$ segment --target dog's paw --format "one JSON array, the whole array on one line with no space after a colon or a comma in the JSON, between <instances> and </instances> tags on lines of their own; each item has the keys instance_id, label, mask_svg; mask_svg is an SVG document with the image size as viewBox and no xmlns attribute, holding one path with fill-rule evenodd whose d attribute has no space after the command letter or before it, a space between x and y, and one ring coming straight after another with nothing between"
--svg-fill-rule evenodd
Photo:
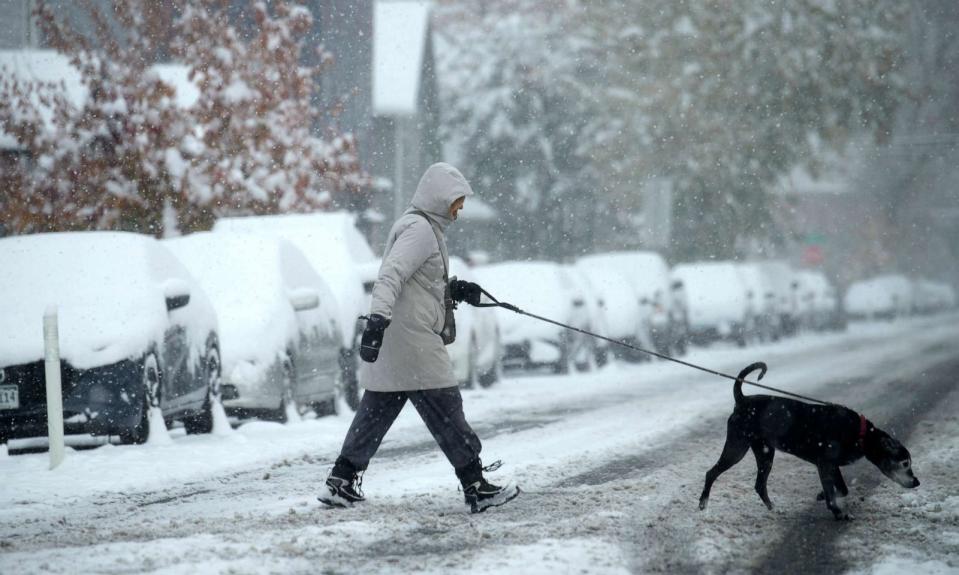
<instances>
[{"instance_id":1,"label":"dog's paw","mask_svg":"<svg viewBox=\"0 0 959 575\"><path fill-rule=\"evenodd\" d=\"M846 512L843 512L835 514L835 519L838 521L851 521L855 518L850 514Z\"/></svg>"},{"instance_id":2,"label":"dog's paw","mask_svg":"<svg viewBox=\"0 0 959 575\"><path fill-rule=\"evenodd\" d=\"M699 502L699 509L702 511L706 509L708 500L706 499L701 499Z\"/></svg>"}]
</instances>

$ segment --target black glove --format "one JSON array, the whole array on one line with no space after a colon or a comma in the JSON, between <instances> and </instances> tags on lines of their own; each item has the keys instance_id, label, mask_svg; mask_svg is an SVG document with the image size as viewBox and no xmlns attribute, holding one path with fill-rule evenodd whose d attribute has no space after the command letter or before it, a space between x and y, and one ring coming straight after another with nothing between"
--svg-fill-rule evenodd
<instances>
[{"instance_id":1,"label":"black glove","mask_svg":"<svg viewBox=\"0 0 959 575\"><path fill-rule=\"evenodd\" d=\"M480 304L482 293L480 286L475 283L457 279L453 279L450 283L450 297L455 302L461 302L465 301L471 305L476 306Z\"/></svg>"},{"instance_id":2,"label":"black glove","mask_svg":"<svg viewBox=\"0 0 959 575\"><path fill-rule=\"evenodd\" d=\"M367 320L366 326L361 338L360 356L364 361L372 363L376 361L381 347L384 333L391 321L378 314L371 314Z\"/></svg>"}]
</instances>

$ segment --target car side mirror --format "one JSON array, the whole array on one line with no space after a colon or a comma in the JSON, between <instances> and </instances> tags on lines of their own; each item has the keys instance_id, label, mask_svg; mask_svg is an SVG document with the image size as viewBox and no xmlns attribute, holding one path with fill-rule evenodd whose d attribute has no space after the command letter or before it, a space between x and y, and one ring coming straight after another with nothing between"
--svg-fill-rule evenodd
<instances>
[{"instance_id":1,"label":"car side mirror","mask_svg":"<svg viewBox=\"0 0 959 575\"><path fill-rule=\"evenodd\" d=\"M305 311L318 308L320 303L319 293L315 290L310 288L299 288L290 292L290 302L294 310L298 312Z\"/></svg>"},{"instance_id":2,"label":"car side mirror","mask_svg":"<svg viewBox=\"0 0 959 575\"><path fill-rule=\"evenodd\" d=\"M187 282L177 278L172 278L165 281L162 286L166 304L167 312L172 311L184 307L190 303L190 287Z\"/></svg>"}]
</instances>

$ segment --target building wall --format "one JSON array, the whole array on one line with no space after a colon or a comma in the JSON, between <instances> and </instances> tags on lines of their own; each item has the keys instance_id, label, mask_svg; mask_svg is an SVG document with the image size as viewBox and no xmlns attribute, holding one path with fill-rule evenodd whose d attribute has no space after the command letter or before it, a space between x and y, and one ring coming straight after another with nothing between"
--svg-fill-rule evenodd
<instances>
[{"instance_id":1,"label":"building wall","mask_svg":"<svg viewBox=\"0 0 959 575\"><path fill-rule=\"evenodd\" d=\"M32 4L31 0L0 0L0 45L0 49L14 49L31 45L31 37L32 33L29 16L30 10Z\"/></svg>"},{"instance_id":2,"label":"building wall","mask_svg":"<svg viewBox=\"0 0 959 575\"><path fill-rule=\"evenodd\" d=\"M328 108L336 101L340 106L334 106L325 117L326 126L334 126L354 134L358 143L361 163L365 168L370 169L372 149L371 140L373 131L372 104L372 50L373 28L373 0L313 0L307 3L314 15L316 25L305 56L311 63L318 64L316 48L322 46L333 55L333 65L324 71L318 93L320 106Z\"/></svg>"}]
</instances>

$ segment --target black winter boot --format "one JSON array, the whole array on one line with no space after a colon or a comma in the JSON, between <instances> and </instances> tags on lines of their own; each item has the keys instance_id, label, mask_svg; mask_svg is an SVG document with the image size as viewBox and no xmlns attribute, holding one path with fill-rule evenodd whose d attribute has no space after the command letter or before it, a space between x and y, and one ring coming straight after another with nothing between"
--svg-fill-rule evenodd
<instances>
[{"instance_id":1,"label":"black winter boot","mask_svg":"<svg viewBox=\"0 0 959 575\"><path fill-rule=\"evenodd\" d=\"M468 486L464 486L464 495L465 503L469 506L472 513L480 513L491 507L495 507L503 505L518 496L520 492L519 486L508 484L504 486L497 486L481 478L480 480Z\"/></svg>"},{"instance_id":2,"label":"black winter boot","mask_svg":"<svg viewBox=\"0 0 959 575\"><path fill-rule=\"evenodd\" d=\"M317 499L328 506L346 508L351 507L356 503L366 501L361 488L363 471L359 471L347 460L341 456L337 460L326 481L324 490L318 495Z\"/></svg>"},{"instance_id":3,"label":"black winter boot","mask_svg":"<svg viewBox=\"0 0 959 575\"><path fill-rule=\"evenodd\" d=\"M483 477L483 471L492 472L501 467L501 462L497 461L486 467L482 466L481 460L478 458L461 468L456 469L456 473L462 484L465 502L469 506L472 513L480 513L491 507L501 506L515 498L520 492L519 487L511 483L501 487L490 483Z\"/></svg>"}]
</instances>

